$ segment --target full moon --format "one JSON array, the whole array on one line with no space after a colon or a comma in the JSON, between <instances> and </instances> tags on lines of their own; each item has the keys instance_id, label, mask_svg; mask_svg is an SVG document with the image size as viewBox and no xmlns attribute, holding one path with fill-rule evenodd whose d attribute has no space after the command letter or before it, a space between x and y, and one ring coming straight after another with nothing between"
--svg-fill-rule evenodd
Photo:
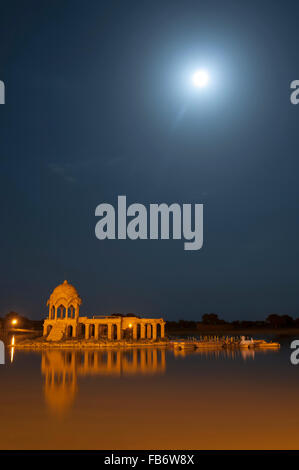
<instances>
[{"instance_id":1,"label":"full moon","mask_svg":"<svg viewBox=\"0 0 299 470\"><path fill-rule=\"evenodd\" d=\"M207 71L202 69L198 70L193 74L192 79L193 85L200 88L204 87L208 84L209 80L209 75Z\"/></svg>"}]
</instances>

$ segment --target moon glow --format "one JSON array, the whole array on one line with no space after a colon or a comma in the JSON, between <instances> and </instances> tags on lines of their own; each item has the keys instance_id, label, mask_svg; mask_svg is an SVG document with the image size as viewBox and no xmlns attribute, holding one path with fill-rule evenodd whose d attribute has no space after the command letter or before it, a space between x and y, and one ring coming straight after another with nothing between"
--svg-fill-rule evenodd
<instances>
[{"instance_id":1,"label":"moon glow","mask_svg":"<svg viewBox=\"0 0 299 470\"><path fill-rule=\"evenodd\" d=\"M194 86L198 88L202 88L204 87L208 84L209 80L209 75L207 71L203 69L199 69L201 70L197 70L192 76L192 81Z\"/></svg>"}]
</instances>

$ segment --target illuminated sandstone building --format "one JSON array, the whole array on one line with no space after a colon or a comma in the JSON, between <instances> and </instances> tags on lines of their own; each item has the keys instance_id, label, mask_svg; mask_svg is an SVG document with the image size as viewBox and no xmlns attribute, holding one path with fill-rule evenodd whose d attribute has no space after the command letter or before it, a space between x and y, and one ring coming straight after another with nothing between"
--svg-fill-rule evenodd
<instances>
[{"instance_id":1,"label":"illuminated sandstone building","mask_svg":"<svg viewBox=\"0 0 299 470\"><path fill-rule=\"evenodd\" d=\"M65 338L84 338L87 340L91 339L96 341L103 339L114 340L131 339L135 341L140 340L150 340L155 341L165 336L165 323L162 318L158 319L140 318L133 316L118 316L114 315L106 316L99 316L95 315L91 318L79 316L79 308L82 302L75 287L70 284L65 280L62 284L58 285L53 291L47 303L49 307L49 316L44 322L43 333L49 341L59 341Z\"/></svg>"}]
</instances>

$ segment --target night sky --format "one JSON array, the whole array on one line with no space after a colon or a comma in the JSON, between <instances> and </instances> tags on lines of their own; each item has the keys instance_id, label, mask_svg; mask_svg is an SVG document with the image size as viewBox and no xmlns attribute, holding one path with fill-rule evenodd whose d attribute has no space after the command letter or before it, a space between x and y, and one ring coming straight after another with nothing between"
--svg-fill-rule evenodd
<instances>
[{"instance_id":1,"label":"night sky","mask_svg":"<svg viewBox=\"0 0 299 470\"><path fill-rule=\"evenodd\" d=\"M46 301L54 287L65 279L74 284L83 300L80 314L128 313L159 314L171 321L181 318L199 320L202 314L214 312L224 319L262 319L272 312L299 317L299 286L298 147L299 106L290 104L290 82L299 78L299 2L179 1L126 1L2 0L0 4L0 78L6 85L6 104L0 106L1 210L1 264L0 317L12 310L35 319L44 318L47 313ZM97 219L94 214L97 205L104 202L116 205L118 195L127 195L128 203L204 203L204 247L198 251L183 251L183 240L120 240L98 241L94 232ZM202 93L190 86L190 74L202 65L210 71L212 81Z\"/></svg>"}]
</instances>

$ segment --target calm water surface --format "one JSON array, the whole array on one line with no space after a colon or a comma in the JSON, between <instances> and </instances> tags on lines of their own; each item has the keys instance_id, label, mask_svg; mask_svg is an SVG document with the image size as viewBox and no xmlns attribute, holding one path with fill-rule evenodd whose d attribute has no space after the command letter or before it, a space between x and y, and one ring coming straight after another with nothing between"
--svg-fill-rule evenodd
<instances>
[{"instance_id":1,"label":"calm water surface","mask_svg":"<svg viewBox=\"0 0 299 470\"><path fill-rule=\"evenodd\" d=\"M249 351L176 354L172 350L150 349L138 349L123 351L70 351L24 352L16 350L12 361L8 350L5 366L0 366L0 445L1 449L217 449L299 449L299 366L291 366L289 344L293 338L283 339L280 351Z\"/></svg>"}]
</instances>

